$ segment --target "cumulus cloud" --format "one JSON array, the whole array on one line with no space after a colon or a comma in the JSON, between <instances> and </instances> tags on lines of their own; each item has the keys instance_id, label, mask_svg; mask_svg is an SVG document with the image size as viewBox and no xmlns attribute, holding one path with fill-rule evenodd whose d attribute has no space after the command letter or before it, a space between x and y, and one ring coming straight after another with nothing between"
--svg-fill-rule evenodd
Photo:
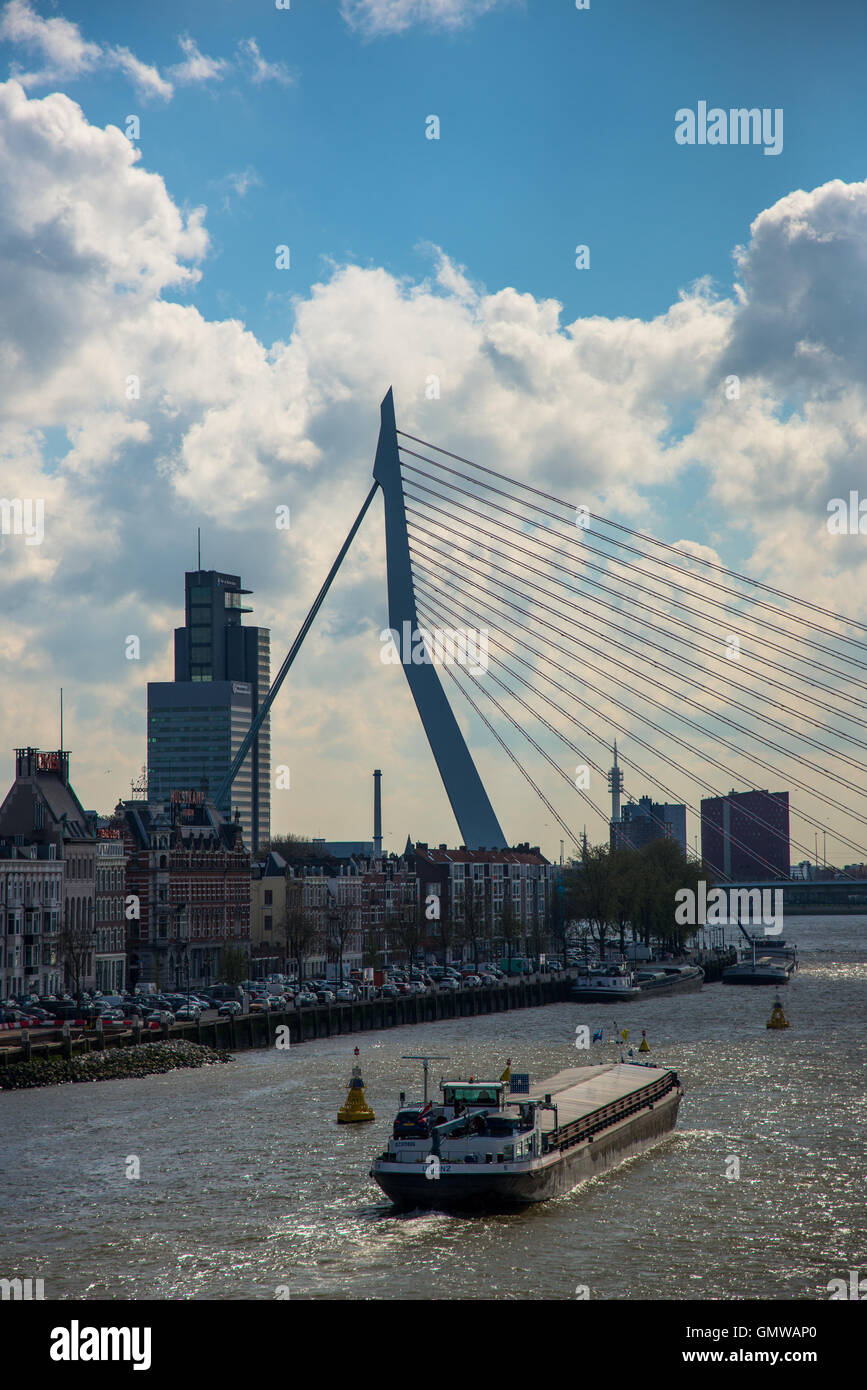
<instances>
[{"instance_id":1,"label":"cumulus cloud","mask_svg":"<svg viewBox=\"0 0 867 1390\"><path fill-rule=\"evenodd\" d=\"M253 83L257 85L267 81L275 81L282 85L291 85L294 79L286 65L281 61L272 62L265 59L255 38L250 37L241 40L237 45L238 63L248 72Z\"/></svg>"},{"instance_id":2,"label":"cumulus cloud","mask_svg":"<svg viewBox=\"0 0 867 1390\"><path fill-rule=\"evenodd\" d=\"M5 579L2 652L17 673L0 715L0 772L10 768L7 750L28 741L51 746L55 723L44 692L64 684L76 778L87 804L111 805L144 759L145 681L171 678L171 630L180 620L183 570L194 563L196 526L204 528L204 564L239 574L255 592L253 621L272 628L275 664L294 635L369 486L381 395L393 383L400 427L554 494L675 539L688 533L681 515L672 531L667 512L686 473L699 469L709 493L710 535L678 543L693 568L739 543L745 569L798 592L846 612L867 579L862 553L825 529L825 500L863 478L866 391L856 363L863 326L806 310L817 274L829 286L864 253L866 185L827 185L762 213L737 261L741 295L715 297L703 283L686 290L654 320L589 318L565 323L560 304L505 287L489 291L439 250L427 275L405 280L376 267L337 266L294 305L294 323L281 340L265 345L235 319L209 321L186 299L210 247L201 209L182 213L121 131L90 126L77 104L59 93L35 100L15 81L0 86L0 387L2 495L45 499L45 541L27 548L16 535L0 537ZM385 786L389 843L407 834L453 839L450 814L400 672L381 666L378 637L386 618L381 509L375 502L272 716L274 760L292 767L292 802L275 795L275 827L356 838L368 832L371 767L402 769ZM512 838L556 839L484 730L473 723L472 741L483 775ZM585 638L594 662L607 659L605 611L587 600L583 620L563 606L562 624ZM817 379L806 377L793 346L807 336L826 360ZM614 709L594 697L584 719L609 743ZM476 538L477 561L487 575L504 568L494 546ZM787 298L780 259L791 254L802 292ZM593 555L568 543L559 557L579 570ZM142 662L125 661L123 640L141 636ZM546 620L544 586L530 610L540 633ZM620 613L627 644L637 639L627 604ZM275 508L290 506L290 531L275 528ZM740 397L726 398L725 378L739 372ZM108 793L100 777L105 766L121 772ZM730 774L755 772L745 752ZM712 680L722 659L700 658ZM778 322L770 321L776 283L780 286Z\"/></svg>"},{"instance_id":3,"label":"cumulus cloud","mask_svg":"<svg viewBox=\"0 0 867 1390\"><path fill-rule=\"evenodd\" d=\"M172 85L163 79L156 68L141 61L126 48L105 46L85 41L77 25L61 17L46 19L39 15L26 0L10 0L0 16L0 38L21 46L36 53L42 60L44 67L28 73L15 70L16 79L26 88L46 85L84 76L100 67L115 67L124 72L141 96L169 100L173 93Z\"/></svg>"},{"instance_id":4,"label":"cumulus cloud","mask_svg":"<svg viewBox=\"0 0 867 1390\"><path fill-rule=\"evenodd\" d=\"M370 36L400 33L417 24L450 30L464 27L498 6L503 4L505 0L341 0L341 14L350 26Z\"/></svg>"},{"instance_id":5,"label":"cumulus cloud","mask_svg":"<svg viewBox=\"0 0 867 1390\"><path fill-rule=\"evenodd\" d=\"M222 80L223 74L229 65L226 60L212 58L202 54L194 39L187 35L179 37L179 43L185 56L184 62L174 66L170 70L173 79L180 84Z\"/></svg>"}]
</instances>

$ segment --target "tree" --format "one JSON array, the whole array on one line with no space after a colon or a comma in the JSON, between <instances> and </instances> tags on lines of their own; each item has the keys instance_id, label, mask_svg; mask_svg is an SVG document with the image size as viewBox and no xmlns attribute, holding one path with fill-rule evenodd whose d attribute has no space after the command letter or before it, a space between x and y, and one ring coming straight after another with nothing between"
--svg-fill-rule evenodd
<instances>
[{"instance_id":1,"label":"tree","mask_svg":"<svg viewBox=\"0 0 867 1390\"><path fill-rule=\"evenodd\" d=\"M294 962L297 968L299 984L303 983L304 976L303 967L306 960L312 953L318 937L317 920L312 910L302 904L303 884L301 880L286 879L286 904L283 921L283 932L286 950L286 962L287 966Z\"/></svg>"},{"instance_id":2,"label":"tree","mask_svg":"<svg viewBox=\"0 0 867 1390\"><path fill-rule=\"evenodd\" d=\"M568 892L574 915L580 920L588 922L592 936L598 944L601 959L605 960L605 947L614 909L614 888L609 847L604 845L590 847L585 844L582 850L580 863L569 873Z\"/></svg>"},{"instance_id":3,"label":"tree","mask_svg":"<svg viewBox=\"0 0 867 1390\"><path fill-rule=\"evenodd\" d=\"M94 928L90 920L89 903L85 900L82 905L86 922L70 922L69 917L70 902L66 904L67 915L58 937L58 947L60 958L63 964L67 988L80 1000L88 970L89 959L94 947Z\"/></svg>"},{"instance_id":4,"label":"tree","mask_svg":"<svg viewBox=\"0 0 867 1390\"><path fill-rule=\"evenodd\" d=\"M240 985L247 977L249 969L249 960L245 951L241 948L226 945L222 948L220 956L219 972L221 980L232 986Z\"/></svg>"},{"instance_id":5,"label":"tree","mask_svg":"<svg viewBox=\"0 0 867 1390\"><path fill-rule=\"evenodd\" d=\"M499 925L499 929L508 963L508 973L511 974L511 961L515 953L513 949L522 930L522 925L515 911L511 898L504 896Z\"/></svg>"},{"instance_id":6,"label":"tree","mask_svg":"<svg viewBox=\"0 0 867 1390\"><path fill-rule=\"evenodd\" d=\"M350 902L334 903L329 906L327 911L329 930L329 949L337 954L340 984L343 984L343 959L347 943L353 931L357 929L356 914L360 915L360 910L357 904Z\"/></svg>"},{"instance_id":7,"label":"tree","mask_svg":"<svg viewBox=\"0 0 867 1390\"><path fill-rule=\"evenodd\" d=\"M462 941L469 946L476 966L479 962L479 947L481 942L487 938L487 918L484 882L467 879L464 897L464 909L461 936Z\"/></svg>"},{"instance_id":8,"label":"tree","mask_svg":"<svg viewBox=\"0 0 867 1390\"><path fill-rule=\"evenodd\" d=\"M397 950L409 967L415 962L421 946L427 934L428 925L424 912L424 907L408 903L400 912L391 914L387 920L387 927L392 941L397 943Z\"/></svg>"}]
</instances>

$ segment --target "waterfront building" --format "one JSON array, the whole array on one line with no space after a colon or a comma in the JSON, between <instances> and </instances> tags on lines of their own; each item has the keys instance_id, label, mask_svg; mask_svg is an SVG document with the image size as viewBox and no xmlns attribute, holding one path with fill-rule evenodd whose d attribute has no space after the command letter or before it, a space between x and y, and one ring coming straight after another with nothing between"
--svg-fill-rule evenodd
<instances>
[{"instance_id":1,"label":"waterfront building","mask_svg":"<svg viewBox=\"0 0 867 1390\"><path fill-rule=\"evenodd\" d=\"M242 606L242 596L250 593L237 575L200 570L185 574L185 625L175 630L174 682L148 683L148 796L154 801L167 801L173 791L196 790L215 796L270 686L270 630L242 625L242 615L253 610ZM270 715L265 720L223 804L217 808L226 822L239 810L246 844L254 851L270 839Z\"/></svg>"},{"instance_id":2,"label":"waterfront building","mask_svg":"<svg viewBox=\"0 0 867 1390\"><path fill-rule=\"evenodd\" d=\"M458 944L470 928L489 941L492 951L497 952L503 944L503 914L506 903L520 936L529 950L547 933L557 882L557 868L542 855L539 848L526 843L503 849L449 849L444 843L435 849L419 841L412 849L412 860L417 875L420 903L424 904L433 894L438 900L439 921L445 924L445 934L452 944ZM430 934L433 941L437 938L436 922L432 921Z\"/></svg>"},{"instance_id":3,"label":"waterfront building","mask_svg":"<svg viewBox=\"0 0 867 1390\"><path fill-rule=\"evenodd\" d=\"M96 988L105 994L122 993L126 987L126 924L124 912L125 884L125 860L122 830L117 826L113 826L103 817L97 820L94 967Z\"/></svg>"},{"instance_id":4,"label":"waterfront building","mask_svg":"<svg viewBox=\"0 0 867 1390\"><path fill-rule=\"evenodd\" d=\"M387 855L376 858L362 851L372 848L362 842L345 842L355 847L348 856L331 855L322 848L330 842L314 841L313 853L300 847L298 853L285 856L272 851L265 860L253 865L251 891L251 928L252 954L261 961L269 960L271 969L299 969L291 950L292 931L287 935L287 912L300 911L307 916L311 938L310 952L304 963L305 976L327 975L334 977L339 973L341 937L344 976L366 963L366 955L376 956L381 965L400 953L399 928L418 915L418 893L415 873L404 856Z\"/></svg>"},{"instance_id":5,"label":"waterfront building","mask_svg":"<svg viewBox=\"0 0 867 1390\"><path fill-rule=\"evenodd\" d=\"M129 986L148 982L178 990L206 986L220 980L223 951L230 949L250 953L250 853L245 847L240 820L225 821L201 792L177 793L166 804L150 801L119 801L111 823L122 831L125 857L125 894L134 898L138 915L127 921Z\"/></svg>"},{"instance_id":6,"label":"waterfront building","mask_svg":"<svg viewBox=\"0 0 867 1390\"><path fill-rule=\"evenodd\" d=\"M97 836L93 815L84 810L69 781L69 752L61 750L45 752L29 747L15 750L15 779L0 808L0 837L37 846L53 846L56 859L63 859L63 909L56 949L63 977L63 986L70 992L95 988L94 955L96 857Z\"/></svg>"},{"instance_id":7,"label":"waterfront building","mask_svg":"<svg viewBox=\"0 0 867 1390\"><path fill-rule=\"evenodd\" d=\"M636 802L628 802L622 808L620 820L610 822L610 848L640 849L657 838L669 838L675 840L686 855L686 806L682 804L654 803L649 796L643 796Z\"/></svg>"},{"instance_id":8,"label":"waterfront building","mask_svg":"<svg viewBox=\"0 0 867 1390\"><path fill-rule=\"evenodd\" d=\"M701 840L703 861L716 876L740 882L788 877L790 869L789 812L788 792L751 791L738 793L732 790L728 796L701 799Z\"/></svg>"},{"instance_id":9,"label":"waterfront building","mask_svg":"<svg viewBox=\"0 0 867 1390\"><path fill-rule=\"evenodd\" d=\"M0 998L32 992L43 996L60 992L63 987L63 975L58 946L63 906L63 860L57 856L55 843L22 843L26 837L0 840Z\"/></svg>"}]
</instances>

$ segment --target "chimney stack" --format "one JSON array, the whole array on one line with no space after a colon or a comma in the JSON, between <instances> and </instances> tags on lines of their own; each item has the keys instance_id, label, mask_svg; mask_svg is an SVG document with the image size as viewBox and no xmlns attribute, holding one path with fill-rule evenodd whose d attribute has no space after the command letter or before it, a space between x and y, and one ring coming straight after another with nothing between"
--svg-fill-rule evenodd
<instances>
[{"instance_id":1,"label":"chimney stack","mask_svg":"<svg viewBox=\"0 0 867 1390\"><path fill-rule=\"evenodd\" d=\"M377 769L373 771L374 785L374 820L373 835L374 857L381 858L382 853L382 828L381 805L381 770Z\"/></svg>"}]
</instances>

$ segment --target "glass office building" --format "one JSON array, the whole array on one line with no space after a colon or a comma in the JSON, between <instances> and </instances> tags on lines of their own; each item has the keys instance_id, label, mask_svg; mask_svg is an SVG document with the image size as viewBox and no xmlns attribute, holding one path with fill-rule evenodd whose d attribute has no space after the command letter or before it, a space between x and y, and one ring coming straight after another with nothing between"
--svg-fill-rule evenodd
<instances>
[{"instance_id":1,"label":"glass office building","mask_svg":"<svg viewBox=\"0 0 867 1390\"><path fill-rule=\"evenodd\" d=\"M242 615L252 610L242 606L242 596L251 592L242 588L240 577L213 571L198 571L185 574L185 625L175 630L175 681L148 684L148 799L170 801L173 792L204 791L214 797L270 685L270 630L242 626ZM270 838L270 721L267 717L225 803L217 808L227 820L239 810L246 845L254 852Z\"/></svg>"}]
</instances>

